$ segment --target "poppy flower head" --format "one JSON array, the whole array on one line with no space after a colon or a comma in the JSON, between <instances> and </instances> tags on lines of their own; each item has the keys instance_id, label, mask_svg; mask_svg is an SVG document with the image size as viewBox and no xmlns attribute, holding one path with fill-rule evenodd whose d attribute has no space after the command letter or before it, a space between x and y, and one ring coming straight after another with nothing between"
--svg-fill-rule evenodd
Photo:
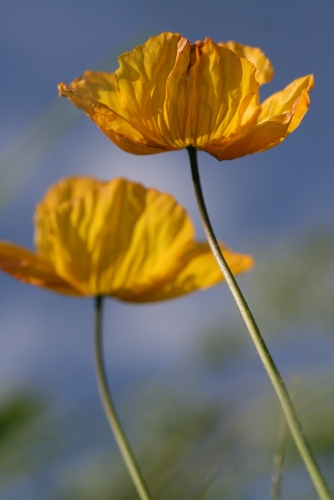
<instances>
[{"instance_id":1,"label":"poppy flower head","mask_svg":"<svg viewBox=\"0 0 334 500\"><path fill-rule=\"evenodd\" d=\"M172 196L124 179L115 179L106 183L89 177L71 177L63 180L51 187L36 208L34 217L36 253L10 243L0 241L0 269L22 281L64 294L79 296L107 295L129 302L150 302L172 298L214 285L224 280L207 243L195 241L194 227L188 215ZM223 252L233 271L237 273L250 269L252 265L252 257L234 253L222 245Z\"/></svg>"},{"instance_id":2,"label":"poppy flower head","mask_svg":"<svg viewBox=\"0 0 334 500\"><path fill-rule=\"evenodd\" d=\"M136 154L151 154L181 149L191 146L209 153L219 160L232 159L268 149L280 143L298 126L307 110L309 103L308 93L314 84L312 75L300 78L281 91L273 95L260 104L259 86L270 81L273 75L272 65L260 49L231 42L215 44L210 38L192 43L178 34L167 32L151 38L147 42L120 56L119 69L112 73L87 71L68 86L63 83L59 85L60 95L66 97L76 106L83 110L113 142L125 151Z\"/></svg>"}]
</instances>

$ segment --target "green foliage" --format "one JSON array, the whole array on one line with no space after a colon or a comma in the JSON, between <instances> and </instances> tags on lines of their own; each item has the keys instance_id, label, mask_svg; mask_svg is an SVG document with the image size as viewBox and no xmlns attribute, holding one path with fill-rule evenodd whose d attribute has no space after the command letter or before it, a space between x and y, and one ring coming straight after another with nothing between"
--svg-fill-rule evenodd
<instances>
[{"instance_id":1,"label":"green foliage","mask_svg":"<svg viewBox=\"0 0 334 500\"><path fill-rule=\"evenodd\" d=\"M0 407L0 447L2 447L9 441L14 439L22 433L27 431L36 417L40 414L42 406L41 402L37 398L19 394L20 395L14 395L8 400L3 401Z\"/></svg>"}]
</instances>

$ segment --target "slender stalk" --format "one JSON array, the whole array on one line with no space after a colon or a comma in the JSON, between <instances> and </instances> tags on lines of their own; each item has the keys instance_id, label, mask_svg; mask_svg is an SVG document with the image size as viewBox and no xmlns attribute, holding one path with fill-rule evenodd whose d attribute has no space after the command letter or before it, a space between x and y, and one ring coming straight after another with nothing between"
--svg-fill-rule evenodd
<instances>
[{"instance_id":1,"label":"slender stalk","mask_svg":"<svg viewBox=\"0 0 334 500\"><path fill-rule=\"evenodd\" d=\"M283 465L285 457L285 453L288 435L288 429L287 422L282 413L280 416L279 426L277 440L277 448L274 455L273 460L273 469L271 485L271 496L272 500L280 500L281 496L282 480Z\"/></svg>"},{"instance_id":2,"label":"slender stalk","mask_svg":"<svg viewBox=\"0 0 334 500\"><path fill-rule=\"evenodd\" d=\"M105 367L103 362L102 349L102 307L103 297L98 295L95 299L95 338L94 336L96 372L100 395L106 416L112 430L122 456L139 496L141 500L151 500L151 496L145 482L121 425L120 421L114 407L108 385Z\"/></svg>"},{"instance_id":3,"label":"slender stalk","mask_svg":"<svg viewBox=\"0 0 334 500\"><path fill-rule=\"evenodd\" d=\"M288 429L287 422L281 409L279 417L278 433L277 438L277 444L275 453L273 459L273 469L271 489L271 496L272 500L280 500L281 496L282 478L283 467L288 436ZM288 388L290 391L291 398L294 403L296 395L298 381L298 377L294 377L290 384Z\"/></svg>"},{"instance_id":4,"label":"slender stalk","mask_svg":"<svg viewBox=\"0 0 334 500\"><path fill-rule=\"evenodd\" d=\"M188 146L188 151L191 167L192 176L196 198L202 223L208 242L225 279L235 300L259 355L262 361L275 390L281 405L291 433L297 447L303 460L318 495L321 500L331 500L331 496L322 476L319 468L304 435L293 405L286 387L266 345L255 320L241 291L220 249L208 215L202 191L197 160L197 152L194 147Z\"/></svg>"}]
</instances>

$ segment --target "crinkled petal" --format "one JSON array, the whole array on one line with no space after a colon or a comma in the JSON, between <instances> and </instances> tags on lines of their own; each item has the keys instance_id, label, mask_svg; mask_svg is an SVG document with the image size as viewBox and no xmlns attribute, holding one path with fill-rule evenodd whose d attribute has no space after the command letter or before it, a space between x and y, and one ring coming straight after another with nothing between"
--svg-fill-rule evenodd
<instances>
[{"instance_id":1,"label":"crinkled petal","mask_svg":"<svg viewBox=\"0 0 334 500\"><path fill-rule=\"evenodd\" d=\"M224 280L207 244L194 242L194 229L191 221L183 208L169 195L123 179L118 179L108 182L101 182L92 178L73 178L63 180L51 187L37 207L35 213L35 240L37 255L23 248L4 242L0 242L0 269L27 283L43 287L56 292L72 295L109 295L126 301L144 302L168 299L211 286ZM249 269L252 264L251 257L233 254L226 247L221 247L234 273Z\"/></svg>"},{"instance_id":2,"label":"crinkled petal","mask_svg":"<svg viewBox=\"0 0 334 500\"><path fill-rule=\"evenodd\" d=\"M171 279L154 287L154 286L138 294L128 291L124 291L124 295L120 297L124 300L129 300L133 302L149 302L165 300L188 294L195 291L204 289L218 284L224 280L223 276L217 264L208 244L204 242L194 244L193 248L185 254L182 260L183 265L175 276ZM253 259L248 255L234 253L222 244L220 244L224 256L233 274L236 274L250 270L253 266Z\"/></svg>"},{"instance_id":3,"label":"crinkled petal","mask_svg":"<svg viewBox=\"0 0 334 500\"><path fill-rule=\"evenodd\" d=\"M274 75L273 67L270 61L259 48L241 44L233 41L229 41L225 43L222 42L218 44L231 50L239 56L245 58L253 64L256 68L255 77L260 86L271 81ZM243 117L242 124L242 128L246 128L254 123L260 111L260 98L259 93L256 93L250 103Z\"/></svg>"},{"instance_id":4,"label":"crinkled petal","mask_svg":"<svg viewBox=\"0 0 334 500\"><path fill-rule=\"evenodd\" d=\"M46 217L48 211L58 208L61 204L66 202L75 203L79 199L83 197L88 190L101 186L101 181L88 176L86 177L75 177L64 179L50 187L45 194L43 200L38 205L38 211L42 211ZM40 245L35 240L35 244Z\"/></svg>"},{"instance_id":5,"label":"crinkled petal","mask_svg":"<svg viewBox=\"0 0 334 500\"><path fill-rule=\"evenodd\" d=\"M228 141L213 143L206 147L205 151L209 153L219 160L230 160L262 151L274 146L283 140L287 134L290 121L290 117L283 115L277 117L273 120L269 120L261 124L257 124L239 136Z\"/></svg>"},{"instance_id":6,"label":"crinkled petal","mask_svg":"<svg viewBox=\"0 0 334 500\"><path fill-rule=\"evenodd\" d=\"M272 65L269 59L268 59L260 48L241 44L233 41L229 41L227 42L220 42L218 45L225 47L231 50L239 56L245 58L253 64L256 68L256 79L260 85L267 83L271 81L274 75L274 70Z\"/></svg>"},{"instance_id":7,"label":"crinkled petal","mask_svg":"<svg viewBox=\"0 0 334 500\"><path fill-rule=\"evenodd\" d=\"M24 283L43 287L52 291L64 294L73 295L81 295L79 291L74 288L63 279L57 275L53 267L43 259L28 250L13 244L2 241L0 243L0 269L6 273L14 277Z\"/></svg>"},{"instance_id":8,"label":"crinkled petal","mask_svg":"<svg viewBox=\"0 0 334 500\"><path fill-rule=\"evenodd\" d=\"M298 127L310 104L309 93L314 86L314 80L313 75L307 75L307 76L296 79L284 89L274 94L265 100L261 105L261 111L256 122L260 124L268 120L271 120L277 116L286 114L290 119L288 130L290 134L294 129Z\"/></svg>"},{"instance_id":9,"label":"crinkled petal","mask_svg":"<svg viewBox=\"0 0 334 500\"><path fill-rule=\"evenodd\" d=\"M141 131L135 128L135 126L127 120L110 109L104 104L94 100L79 92L72 89L76 87L76 81L69 87L62 83L58 85L60 95L66 97L77 107L83 110L104 133L111 140L119 147L127 152L140 155L160 153L178 148L166 146L163 142L159 143L147 134L147 130ZM86 72L79 83L86 82L89 89L89 83L88 76L93 72ZM83 79L87 76L87 80Z\"/></svg>"},{"instance_id":10,"label":"crinkled petal","mask_svg":"<svg viewBox=\"0 0 334 500\"><path fill-rule=\"evenodd\" d=\"M50 256L54 251L52 238L46 237L49 225L48 220L50 212L51 214L62 205L78 203L78 200L82 198L87 191L100 185L100 181L90 177L76 177L62 180L48 189L43 199L36 207L34 217L34 224L35 228L34 235L34 243L39 255L47 261L51 261Z\"/></svg>"},{"instance_id":11,"label":"crinkled petal","mask_svg":"<svg viewBox=\"0 0 334 500\"><path fill-rule=\"evenodd\" d=\"M45 202L37 208L35 219L37 237L36 242L39 251L47 253L47 257L58 273L84 294L92 295L105 294L116 295L119 288L133 289L146 286L152 282L167 279L174 274L180 265L179 257L193 240L194 230L191 222L183 208L170 196L122 179L117 179L110 182L100 183L97 187L87 190L81 198L62 203L53 211L45 209ZM69 184L75 183L78 179L72 178L58 184L55 189L70 193Z\"/></svg>"},{"instance_id":12,"label":"crinkled petal","mask_svg":"<svg viewBox=\"0 0 334 500\"><path fill-rule=\"evenodd\" d=\"M229 160L269 149L275 146L281 142L299 125L307 110L310 102L308 92L313 88L314 82L312 74L307 76L297 79L283 90L274 94L266 100L261 106L261 110L254 124L244 128L243 133L238 136L227 141L218 141L207 146L205 150L214 156L219 160Z\"/></svg>"},{"instance_id":13,"label":"crinkled petal","mask_svg":"<svg viewBox=\"0 0 334 500\"><path fill-rule=\"evenodd\" d=\"M168 140L173 144L177 144L180 148L191 145L199 149L205 149L205 145L218 138L222 139L235 134L240 130L244 113L252 99L258 90L258 84L255 79L255 67L246 60L238 57L231 51L223 47L219 47L208 38L203 42L197 42L193 45L183 38L179 43L177 62L167 81L167 96L165 106L165 114L168 118L167 126L170 136Z\"/></svg>"},{"instance_id":14,"label":"crinkled petal","mask_svg":"<svg viewBox=\"0 0 334 500\"><path fill-rule=\"evenodd\" d=\"M185 148L191 146L208 152L220 160L231 159L268 149L278 144L299 125L309 105L309 93L314 83L311 75L296 80L285 89L273 95L260 106L259 86L270 81L273 75L273 68L269 60L259 48L243 45L232 41L216 44L208 38L193 44L178 34L166 32L152 38L119 58L120 68L113 74L88 71L69 86L59 84L60 94L69 98L73 104L85 111L105 134L123 150L136 154L149 154Z\"/></svg>"},{"instance_id":15,"label":"crinkled petal","mask_svg":"<svg viewBox=\"0 0 334 500\"><path fill-rule=\"evenodd\" d=\"M120 67L114 74L87 72L68 87L63 84L59 86L60 94L69 98L73 104L85 111L109 138L126 151L137 154L157 153L183 148L191 145L200 148L209 141L235 134L240 130L245 112L258 90L254 66L244 58L240 58L230 50L215 44L208 38L203 42L192 44L178 34L164 33L158 36L150 38L146 43L123 55L119 59Z\"/></svg>"},{"instance_id":16,"label":"crinkled petal","mask_svg":"<svg viewBox=\"0 0 334 500\"><path fill-rule=\"evenodd\" d=\"M163 107L166 96L166 81L170 72L174 67L178 43L181 38L179 34L163 33L158 36L150 38L147 42L120 56L119 61L120 67L114 74L87 71L67 88L63 83L59 86L60 94L69 98L73 104L84 110L110 139L126 151L137 154L158 153L167 150L178 149L175 145L166 143L165 139L161 134L161 128L164 124Z\"/></svg>"}]
</instances>

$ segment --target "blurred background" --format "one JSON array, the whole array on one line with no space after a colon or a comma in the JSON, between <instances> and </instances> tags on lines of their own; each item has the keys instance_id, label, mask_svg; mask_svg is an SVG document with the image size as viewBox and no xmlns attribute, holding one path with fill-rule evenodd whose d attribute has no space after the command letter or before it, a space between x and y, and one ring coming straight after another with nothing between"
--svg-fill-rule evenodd
<instances>
[{"instance_id":1,"label":"blurred background","mask_svg":"<svg viewBox=\"0 0 334 500\"><path fill-rule=\"evenodd\" d=\"M291 386L301 421L326 478L334 491L334 308L333 99L334 71L332 61L334 8L331 0L268 2L264 0L184 2L84 0L80 1L2 0L0 22L1 105L0 128L0 238L33 249L33 211L49 186L64 176L85 174L104 179L122 176L171 193L187 208L196 226L198 238L204 238L194 200L186 151L143 157L132 156L117 149L84 114L56 95L59 81L69 83L87 69L115 71L118 55L164 31L179 32L193 42L208 36L217 42L231 40L260 47L274 64L275 78L261 89L262 99L281 89L296 78L313 72L316 78L309 111L298 129L281 145L264 153L222 163L206 154L198 153L206 202L218 237L236 251L253 254L256 264L254 271L237 278L286 382ZM281 499L315 499L315 492L281 418L277 400L226 285L162 304L135 306L108 299L104 319L107 366L115 402L155 499L270 499L275 456L284 457ZM93 304L91 299L72 299L29 287L1 273L0 284L0 497L7 500L131 499L136 497L106 423L97 393L92 350Z\"/></svg>"}]
</instances>

